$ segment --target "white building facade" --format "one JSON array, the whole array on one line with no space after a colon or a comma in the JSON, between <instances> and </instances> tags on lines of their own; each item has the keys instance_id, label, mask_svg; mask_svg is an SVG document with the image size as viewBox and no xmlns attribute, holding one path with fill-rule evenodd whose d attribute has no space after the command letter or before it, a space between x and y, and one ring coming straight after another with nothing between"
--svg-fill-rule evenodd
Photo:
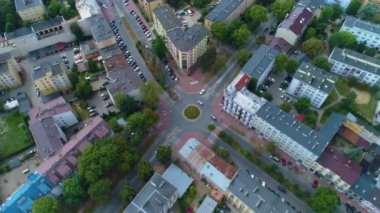
<instances>
[{"instance_id":1,"label":"white building facade","mask_svg":"<svg viewBox=\"0 0 380 213\"><path fill-rule=\"evenodd\" d=\"M380 25L372 23L368 21L365 21L361 19L350 16L347 16L344 23L341 28L340 31L345 31L350 32L354 35L356 36L357 42L361 43L365 43L366 46L371 48L375 48L379 49L380 45Z\"/></svg>"},{"instance_id":2,"label":"white building facade","mask_svg":"<svg viewBox=\"0 0 380 213\"><path fill-rule=\"evenodd\" d=\"M331 71L339 75L347 77L352 77L357 78L361 82L366 83L372 86L379 84L380 74L380 60L357 52L350 50L346 49L334 48L334 49L329 58L329 62L333 65Z\"/></svg>"}]
</instances>

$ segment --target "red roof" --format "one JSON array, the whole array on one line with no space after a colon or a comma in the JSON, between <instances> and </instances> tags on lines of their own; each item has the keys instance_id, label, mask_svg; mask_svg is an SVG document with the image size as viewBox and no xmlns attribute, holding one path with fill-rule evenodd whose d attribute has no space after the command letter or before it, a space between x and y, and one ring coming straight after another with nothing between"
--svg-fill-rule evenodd
<instances>
[{"instance_id":1,"label":"red roof","mask_svg":"<svg viewBox=\"0 0 380 213\"><path fill-rule=\"evenodd\" d=\"M362 171L362 167L354 162L350 160L343 155L337 151L330 147L327 147L317 161L319 164L335 173L337 175L344 181L350 185L352 185L358 180L360 176Z\"/></svg>"},{"instance_id":2,"label":"red roof","mask_svg":"<svg viewBox=\"0 0 380 213\"><path fill-rule=\"evenodd\" d=\"M371 144L364 139L362 138L357 134L351 130L345 127L341 127L338 133L339 133L339 135L350 143L363 148L367 150L369 150L371 146Z\"/></svg>"},{"instance_id":3,"label":"red roof","mask_svg":"<svg viewBox=\"0 0 380 213\"><path fill-rule=\"evenodd\" d=\"M244 74L241 78L236 84L235 86L236 90L240 90L244 87L249 83L251 79L248 75Z\"/></svg>"},{"instance_id":4,"label":"red roof","mask_svg":"<svg viewBox=\"0 0 380 213\"><path fill-rule=\"evenodd\" d=\"M308 8L299 6L294 9L293 10L280 25L280 28L285 28L290 30L295 34L298 36L302 35L312 18L313 14Z\"/></svg>"},{"instance_id":5,"label":"red roof","mask_svg":"<svg viewBox=\"0 0 380 213\"><path fill-rule=\"evenodd\" d=\"M296 116L296 120L301 121L299 122L303 122L305 119L305 118L303 114L297 114Z\"/></svg>"}]
</instances>

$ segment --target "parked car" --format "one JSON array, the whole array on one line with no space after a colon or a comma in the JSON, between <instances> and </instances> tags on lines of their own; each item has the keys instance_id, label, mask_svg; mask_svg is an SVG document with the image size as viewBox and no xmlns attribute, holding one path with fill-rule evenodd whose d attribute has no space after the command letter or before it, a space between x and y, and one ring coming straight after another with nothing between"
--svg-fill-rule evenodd
<instances>
[{"instance_id":1,"label":"parked car","mask_svg":"<svg viewBox=\"0 0 380 213\"><path fill-rule=\"evenodd\" d=\"M112 102L108 102L105 106L107 108L113 106L113 103Z\"/></svg>"},{"instance_id":2,"label":"parked car","mask_svg":"<svg viewBox=\"0 0 380 213\"><path fill-rule=\"evenodd\" d=\"M287 190L281 186L279 185L278 184L277 189L283 193L287 193Z\"/></svg>"},{"instance_id":3,"label":"parked car","mask_svg":"<svg viewBox=\"0 0 380 213\"><path fill-rule=\"evenodd\" d=\"M198 93L201 95L205 94L206 91L207 90L203 89Z\"/></svg>"},{"instance_id":4,"label":"parked car","mask_svg":"<svg viewBox=\"0 0 380 213\"><path fill-rule=\"evenodd\" d=\"M314 180L312 184L312 188L314 188L314 189L318 187L319 184L317 180Z\"/></svg>"}]
</instances>

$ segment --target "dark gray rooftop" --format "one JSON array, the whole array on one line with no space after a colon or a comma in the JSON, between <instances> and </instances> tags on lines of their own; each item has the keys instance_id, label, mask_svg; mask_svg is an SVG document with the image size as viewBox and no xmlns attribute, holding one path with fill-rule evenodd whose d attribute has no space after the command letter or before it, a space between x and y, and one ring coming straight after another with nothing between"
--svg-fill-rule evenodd
<instances>
[{"instance_id":1,"label":"dark gray rooftop","mask_svg":"<svg viewBox=\"0 0 380 213\"><path fill-rule=\"evenodd\" d=\"M154 13L157 18L160 22L165 30L165 31L169 31L182 28L182 24L180 20L177 17L173 9L167 4L164 4L154 9Z\"/></svg>"},{"instance_id":2,"label":"dark gray rooftop","mask_svg":"<svg viewBox=\"0 0 380 213\"><path fill-rule=\"evenodd\" d=\"M367 71L377 75L380 75L380 60L373 57L368 56L348 49L342 49L335 47L329 58L329 60L334 60L342 63L347 64L358 69Z\"/></svg>"},{"instance_id":3,"label":"dark gray rooftop","mask_svg":"<svg viewBox=\"0 0 380 213\"><path fill-rule=\"evenodd\" d=\"M61 25L62 22L64 22L64 18L61 16L57 16L57 17L49 19L49 20L39 22L32 25L32 28L34 32L37 32L54 27Z\"/></svg>"},{"instance_id":4,"label":"dark gray rooftop","mask_svg":"<svg viewBox=\"0 0 380 213\"><path fill-rule=\"evenodd\" d=\"M17 11L22 10L29 8L35 7L39 5L44 5L42 0L15 0L15 6Z\"/></svg>"},{"instance_id":5,"label":"dark gray rooftop","mask_svg":"<svg viewBox=\"0 0 380 213\"><path fill-rule=\"evenodd\" d=\"M380 189L376 187L376 180L372 178L368 175L364 173L365 174L362 174L358 181L357 180L356 184L351 187L351 190L366 200L370 202L379 208L380 208L380 201L379 203L380 195Z\"/></svg>"},{"instance_id":6,"label":"dark gray rooftop","mask_svg":"<svg viewBox=\"0 0 380 213\"><path fill-rule=\"evenodd\" d=\"M9 69L8 64L6 63L0 63L0 73L7 73Z\"/></svg>"},{"instance_id":7,"label":"dark gray rooftop","mask_svg":"<svg viewBox=\"0 0 380 213\"><path fill-rule=\"evenodd\" d=\"M6 53L1 53L0 56L0 63L6 63L11 57L12 59L12 53L10 52L4 52Z\"/></svg>"},{"instance_id":8,"label":"dark gray rooftop","mask_svg":"<svg viewBox=\"0 0 380 213\"><path fill-rule=\"evenodd\" d=\"M343 24L341 29L344 27L352 28L356 28L364 31L371 32L379 35L380 37L380 25L367 21L357 18L350 16L346 16L345 22Z\"/></svg>"},{"instance_id":9,"label":"dark gray rooftop","mask_svg":"<svg viewBox=\"0 0 380 213\"><path fill-rule=\"evenodd\" d=\"M32 76L33 80L36 80L45 76L47 72L52 72L54 76L55 75L58 75L65 72L62 68L61 64L60 63L56 63L52 64L52 65L48 63L45 63L40 66L42 68L34 70L33 69Z\"/></svg>"},{"instance_id":10,"label":"dark gray rooftop","mask_svg":"<svg viewBox=\"0 0 380 213\"><path fill-rule=\"evenodd\" d=\"M20 37L33 33L33 31L31 27L24 27L20 28L15 30L15 31L7 33L4 33L5 38L8 40L9 40Z\"/></svg>"},{"instance_id":11,"label":"dark gray rooftop","mask_svg":"<svg viewBox=\"0 0 380 213\"><path fill-rule=\"evenodd\" d=\"M110 83L106 85L106 87L110 94L114 96L118 94L126 94L134 96L138 95L138 88L142 81L136 74L129 65L128 67L119 70L113 71L108 74L111 79Z\"/></svg>"},{"instance_id":12,"label":"dark gray rooftop","mask_svg":"<svg viewBox=\"0 0 380 213\"><path fill-rule=\"evenodd\" d=\"M206 19L212 22L223 22L236 8L246 0L221 0L219 4L211 11L209 12L205 18Z\"/></svg>"},{"instance_id":13,"label":"dark gray rooftop","mask_svg":"<svg viewBox=\"0 0 380 213\"><path fill-rule=\"evenodd\" d=\"M336 82L338 78L337 76L333 74L316 67L309 63L302 63L300 67L297 70L293 77L293 79L297 79L311 86L328 94L329 94L334 87L335 83Z\"/></svg>"},{"instance_id":14,"label":"dark gray rooftop","mask_svg":"<svg viewBox=\"0 0 380 213\"><path fill-rule=\"evenodd\" d=\"M103 47L105 48L100 49L100 53L103 59L105 59L113 56L114 55L122 54L122 52L118 45L116 43L114 44L109 46Z\"/></svg>"},{"instance_id":15,"label":"dark gray rooftop","mask_svg":"<svg viewBox=\"0 0 380 213\"><path fill-rule=\"evenodd\" d=\"M175 46L183 52L185 52L191 50L202 40L207 36L208 36L208 30L200 24L194 24L194 25L190 27L190 28L183 32L181 29L173 30L168 32L168 35L170 39L175 45Z\"/></svg>"},{"instance_id":16,"label":"dark gray rooftop","mask_svg":"<svg viewBox=\"0 0 380 213\"><path fill-rule=\"evenodd\" d=\"M345 121L345 117L342 115L333 112L328 119L324 125L320 128L319 133L321 134L327 139L331 141L335 135L336 135L344 121Z\"/></svg>"},{"instance_id":17,"label":"dark gray rooftop","mask_svg":"<svg viewBox=\"0 0 380 213\"><path fill-rule=\"evenodd\" d=\"M263 212L267 213L271 212L282 213L289 213L296 212L292 208L283 202L282 202L280 197L275 195L275 194L264 187L257 181L252 179L245 171L239 170L236 176L228 187L228 191L233 192L234 196L238 198L248 206L255 212Z\"/></svg>"},{"instance_id":18,"label":"dark gray rooftop","mask_svg":"<svg viewBox=\"0 0 380 213\"><path fill-rule=\"evenodd\" d=\"M257 111L256 115L267 122L274 127L279 130L286 135L291 138L306 149L313 153L317 156L320 156L330 141L329 138L307 126L303 123L297 120L294 115L290 115L282 110L277 106L270 102L266 102L264 106L263 106Z\"/></svg>"},{"instance_id":19,"label":"dark gray rooftop","mask_svg":"<svg viewBox=\"0 0 380 213\"><path fill-rule=\"evenodd\" d=\"M87 19L91 31L94 38L97 42L108 39L114 36L113 32L103 14L96 14Z\"/></svg>"},{"instance_id":20,"label":"dark gray rooftop","mask_svg":"<svg viewBox=\"0 0 380 213\"><path fill-rule=\"evenodd\" d=\"M152 212L161 212L162 209L167 209L171 207L166 205L173 196L177 193L177 189L172 185L164 179L156 172L136 196L133 200L123 212L126 213Z\"/></svg>"},{"instance_id":21,"label":"dark gray rooftop","mask_svg":"<svg viewBox=\"0 0 380 213\"><path fill-rule=\"evenodd\" d=\"M259 79L260 77L270 64L274 63L276 57L278 53L280 52L275 49L266 45L261 45L259 49L255 52L249 60L244 66L241 71L241 72L245 73L251 77L252 78Z\"/></svg>"}]
</instances>

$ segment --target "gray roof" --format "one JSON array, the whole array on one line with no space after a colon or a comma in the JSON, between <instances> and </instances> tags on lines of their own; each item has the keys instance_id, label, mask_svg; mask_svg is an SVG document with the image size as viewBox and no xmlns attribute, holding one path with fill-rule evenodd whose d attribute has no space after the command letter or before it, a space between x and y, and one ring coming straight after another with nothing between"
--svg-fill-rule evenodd
<instances>
[{"instance_id":1,"label":"gray roof","mask_svg":"<svg viewBox=\"0 0 380 213\"><path fill-rule=\"evenodd\" d=\"M180 198L185 193L193 181L193 178L186 173L184 171L174 164L171 164L165 171L162 175L163 178L177 188L179 196Z\"/></svg>"},{"instance_id":2,"label":"gray roof","mask_svg":"<svg viewBox=\"0 0 380 213\"><path fill-rule=\"evenodd\" d=\"M113 71L109 73L109 76L111 80L109 84L106 85L106 87L109 92L112 96L114 96L118 94L126 94L134 96L138 95L138 88L142 81L136 74L129 65L125 68L123 68L119 70Z\"/></svg>"},{"instance_id":3,"label":"gray roof","mask_svg":"<svg viewBox=\"0 0 380 213\"><path fill-rule=\"evenodd\" d=\"M257 111L256 115L261 118L280 131L286 135L291 138L306 149L313 153L319 157L331 140L328 138L297 120L294 116L287 113L282 110L277 106L270 102L266 102L264 106L263 106Z\"/></svg>"},{"instance_id":4,"label":"gray roof","mask_svg":"<svg viewBox=\"0 0 380 213\"><path fill-rule=\"evenodd\" d=\"M170 39L175 45L175 46L183 52L185 52L191 50L202 40L209 34L208 30L200 24L195 24L185 31L179 30L181 29L173 30L168 32L168 35Z\"/></svg>"},{"instance_id":5,"label":"gray roof","mask_svg":"<svg viewBox=\"0 0 380 213\"><path fill-rule=\"evenodd\" d=\"M209 12L205 18L206 19L212 22L223 22L236 8L246 0L221 0L219 4L211 11Z\"/></svg>"},{"instance_id":6,"label":"gray roof","mask_svg":"<svg viewBox=\"0 0 380 213\"><path fill-rule=\"evenodd\" d=\"M167 206L168 201L171 203L170 199L177 193L177 189L163 178L156 172L136 196L133 200L123 212L126 213L135 213L144 212L148 213L153 212L160 212L165 208L169 208L172 206Z\"/></svg>"},{"instance_id":7,"label":"gray roof","mask_svg":"<svg viewBox=\"0 0 380 213\"><path fill-rule=\"evenodd\" d=\"M37 32L54 27L61 25L62 22L64 22L64 18L61 16L57 16L57 17L49 19L49 20L39 22L32 25L32 28L34 32Z\"/></svg>"},{"instance_id":8,"label":"gray roof","mask_svg":"<svg viewBox=\"0 0 380 213\"><path fill-rule=\"evenodd\" d=\"M96 14L98 15L91 16L91 17L87 19L89 23L90 29L94 38L97 42L108 39L114 36L113 32L103 14Z\"/></svg>"},{"instance_id":9,"label":"gray roof","mask_svg":"<svg viewBox=\"0 0 380 213\"><path fill-rule=\"evenodd\" d=\"M65 72L62 68L61 64L60 63L56 63L52 64L52 65L48 63L43 63L45 64L42 64L40 69L33 70L32 75L32 79L35 80L39 79L45 76L47 72L52 72L54 76Z\"/></svg>"},{"instance_id":10,"label":"gray roof","mask_svg":"<svg viewBox=\"0 0 380 213\"><path fill-rule=\"evenodd\" d=\"M376 187L376 180L372 178L367 174L363 173L355 185L354 185L349 189L366 200L369 201L373 204L379 208L380 208L380 201L379 203L380 197L380 189ZM373 199L376 198L376 201Z\"/></svg>"},{"instance_id":11,"label":"gray roof","mask_svg":"<svg viewBox=\"0 0 380 213\"><path fill-rule=\"evenodd\" d=\"M255 212L263 212L289 213L296 212L292 208L283 202L282 202L280 197L276 195L268 189L262 186L258 181L254 180L243 170L239 170L236 176L229 186L228 189L234 196L238 198L243 202Z\"/></svg>"},{"instance_id":12,"label":"gray roof","mask_svg":"<svg viewBox=\"0 0 380 213\"><path fill-rule=\"evenodd\" d=\"M177 17L173 9L167 4L164 4L154 9L154 13L157 18L158 19L165 30L166 31L168 31L182 28L182 24L180 20Z\"/></svg>"},{"instance_id":13,"label":"gray roof","mask_svg":"<svg viewBox=\"0 0 380 213\"><path fill-rule=\"evenodd\" d=\"M335 83L336 82L338 78L337 76L316 67L309 63L302 63L300 67L297 70L293 77L293 79L297 79L311 86L328 94L329 94L334 87Z\"/></svg>"},{"instance_id":14,"label":"gray roof","mask_svg":"<svg viewBox=\"0 0 380 213\"><path fill-rule=\"evenodd\" d=\"M373 57L368 56L348 49L342 49L335 47L329 58L329 61L334 60L351 66L361 70L364 70L371 73L378 75L380 75L380 60Z\"/></svg>"},{"instance_id":15,"label":"gray roof","mask_svg":"<svg viewBox=\"0 0 380 213\"><path fill-rule=\"evenodd\" d=\"M48 117L43 119L38 122L36 122L30 123L29 127L33 136L35 142L39 151L41 158L45 160L51 155L62 148L65 141L60 137L60 130L59 128L52 117Z\"/></svg>"},{"instance_id":16,"label":"gray roof","mask_svg":"<svg viewBox=\"0 0 380 213\"><path fill-rule=\"evenodd\" d=\"M213 213L218 203L215 200L208 196L207 195L197 210L196 213Z\"/></svg>"},{"instance_id":17,"label":"gray roof","mask_svg":"<svg viewBox=\"0 0 380 213\"><path fill-rule=\"evenodd\" d=\"M7 62L12 56L11 52L7 52L0 54L0 73L7 73L9 69Z\"/></svg>"},{"instance_id":18,"label":"gray roof","mask_svg":"<svg viewBox=\"0 0 380 213\"><path fill-rule=\"evenodd\" d=\"M15 6L17 11L35 7L39 5L44 5L42 0L15 0Z\"/></svg>"},{"instance_id":19,"label":"gray roof","mask_svg":"<svg viewBox=\"0 0 380 213\"><path fill-rule=\"evenodd\" d=\"M298 5L308 7L309 9L314 10L321 7L325 6L327 4L323 1L325 0L300 0L298 3Z\"/></svg>"},{"instance_id":20,"label":"gray roof","mask_svg":"<svg viewBox=\"0 0 380 213\"><path fill-rule=\"evenodd\" d=\"M4 33L5 38L8 40L9 40L20 37L30 34L34 33L33 32L32 28L30 27L21 27L23 28L19 28L12 32L6 33Z\"/></svg>"},{"instance_id":21,"label":"gray roof","mask_svg":"<svg viewBox=\"0 0 380 213\"><path fill-rule=\"evenodd\" d=\"M327 139L331 141L333 138L337 133L345 120L345 117L342 115L333 112L329 117L325 124L320 128L319 133L321 134Z\"/></svg>"},{"instance_id":22,"label":"gray roof","mask_svg":"<svg viewBox=\"0 0 380 213\"><path fill-rule=\"evenodd\" d=\"M274 63L276 57L278 53L280 52L275 49L266 45L261 45L259 49L255 52L249 60L244 66L241 71L241 72L245 73L251 77L252 78L256 78L254 79L258 80L265 70L273 63Z\"/></svg>"},{"instance_id":23,"label":"gray roof","mask_svg":"<svg viewBox=\"0 0 380 213\"><path fill-rule=\"evenodd\" d=\"M9 68L7 63L0 63L0 74L3 73L5 74L6 73L9 71Z\"/></svg>"},{"instance_id":24,"label":"gray roof","mask_svg":"<svg viewBox=\"0 0 380 213\"><path fill-rule=\"evenodd\" d=\"M19 106L19 111L21 112L26 113L30 110L32 106L30 101L27 95L25 94L27 93L21 93L17 95L16 99L18 100Z\"/></svg>"},{"instance_id":25,"label":"gray roof","mask_svg":"<svg viewBox=\"0 0 380 213\"><path fill-rule=\"evenodd\" d=\"M347 16L344 23L343 24L341 29L344 27L353 28L357 28L361 30L374 33L379 35L380 37L380 26L379 24L375 24L371 22L367 21L357 18L351 16Z\"/></svg>"},{"instance_id":26,"label":"gray roof","mask_svg":"<svg viewBox=\"0 0 380 213\"><path fill-rule=\"evenodd\" d=\"M118 45L116 43L114 44L109 46L103 47L105 48L100 49L100 53L103 59L105 59L113 56L114 55L122 54L122 52Z\"/></svg>"}]
</instances>

